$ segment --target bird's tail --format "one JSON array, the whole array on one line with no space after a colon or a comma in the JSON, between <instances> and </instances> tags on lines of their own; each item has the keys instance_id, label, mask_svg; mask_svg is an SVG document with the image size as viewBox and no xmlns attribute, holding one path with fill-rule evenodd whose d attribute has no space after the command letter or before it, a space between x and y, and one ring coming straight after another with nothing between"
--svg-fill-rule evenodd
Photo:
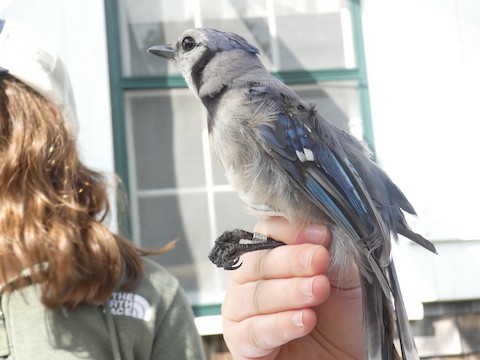
<instances>
[{"instance_id":1,"label":"bird's tail","mask_svg":"<svg viewBox=\"0 0 480 360\"><path fill-rule=\"evenodd\" d=\"M401 345L403 359L408 360L418 360L419 356L417 351L409 321L407 315L400 288L393 260L392 260L388 267L389 277L395 304L395 311L398 335Z\"/></svg>"},{"instance_id":2,"label":"bird's tail","mask_svg":"<svg viewBox=\"0 0 480 360\"><path fill-rule=\"evenodd\" d=\"M365 336L365 341L368 360L395 360L400 359L395 349L393 341L394 341L395 328L392 310L391 300L387 298L379 282L362 276L361 280L362 284L362 297L364 318Z\"/></svg>"},{"instance_id":3,"label":"bird's tail","mask_svg":"<svg viewBox=\"0 0 480 360\"><path fill-rule=\"evenodd\" d=\"M365 334L365 338L368 360L395 360L399 359L408 360L419 360L419 358L408 318L406 312L401 293L393 261L387 267L387 276L391 291L391 298L388 297L381 285L375 277L373 280L362 276L362 289L364 318ZM394 343L395 333L399 338L401 346L401 357L395 348Z\"/></svg>"}]
</instances>

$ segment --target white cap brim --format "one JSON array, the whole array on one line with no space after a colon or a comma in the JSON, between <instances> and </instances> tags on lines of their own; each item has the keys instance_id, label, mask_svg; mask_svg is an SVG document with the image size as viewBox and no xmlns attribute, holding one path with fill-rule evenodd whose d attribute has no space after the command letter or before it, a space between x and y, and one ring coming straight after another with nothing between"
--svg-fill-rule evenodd
<instances>
[{"instance_id":1,"label":"white cap brim","mask_svg":"<svg viewBox=\"0 0 480 360\"><path fill-rule=\"evenodd\" d=\"M75 136L78 132L78 122L75 109L74 99L68 74L60 59L57 55L53 48L41 39L34 33L17 22L11 19L0 20L0 73L8 73L33 88L48 100L56 104L61 112L68 127Z\"/></svg>"}]
</instances>

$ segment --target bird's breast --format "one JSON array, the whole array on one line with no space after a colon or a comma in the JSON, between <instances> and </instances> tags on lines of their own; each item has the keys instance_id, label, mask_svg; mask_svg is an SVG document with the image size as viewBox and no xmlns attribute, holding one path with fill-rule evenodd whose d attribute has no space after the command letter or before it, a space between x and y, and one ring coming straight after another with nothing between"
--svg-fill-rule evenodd
<instances>
[{"instance_id":1,"label":"bird's breast","mask_svg":"<svg viewBox=\"0 0 480 360\"><path fill-rule=\"evenodd\" d=\"M210 130L210 141L213 152L225 171L225 176L231 185L246 205L255 212L264 215L280 214L295 222L301 221L318 215L318 209L312 207L311 203L294 186L285 169L280 166L264 146L259 136L258 126L272 120L267 108L262 108L262 104L252 104L248 99L244 90L230 90L223 95L214 113L213 125Z\"/></svg>"}]
</instances>

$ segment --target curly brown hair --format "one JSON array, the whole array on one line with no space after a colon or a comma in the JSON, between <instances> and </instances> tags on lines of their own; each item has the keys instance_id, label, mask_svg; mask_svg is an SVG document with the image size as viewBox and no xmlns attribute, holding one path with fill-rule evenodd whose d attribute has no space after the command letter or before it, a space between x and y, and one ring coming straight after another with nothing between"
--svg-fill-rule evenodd
<instances>
[{"instance_id":1,"label":"curly brown hair","mask_svg":"<svg viewBox=\"0 0 480 360\"><path fill-rule=\"evenodd\" d=\"M0 281L3 293L26 286L29 282L41 284L42 291L41 298L44 305L50 308L61 306L72 309L81 304L99 303L107 299L116 288L128 289L134 286L143 274L143 263L140 256L150 253L136 247L129 241L111 232L102 222L109 211L106 182L102 175L85 167L78 157L75 138L66 126L57 107L35 91L13 77L7 75L0 78ZM30 269L30 277L17 276L26 269ZM12 274L17 280L12 282Z\"/></svg>"}]
</instances>

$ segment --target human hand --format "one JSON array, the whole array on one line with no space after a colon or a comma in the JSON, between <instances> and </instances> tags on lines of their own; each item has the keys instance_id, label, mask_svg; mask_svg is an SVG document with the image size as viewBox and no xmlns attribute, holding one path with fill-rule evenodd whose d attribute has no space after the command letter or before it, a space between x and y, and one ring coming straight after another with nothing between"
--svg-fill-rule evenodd
<instances>
[{"instance_id":1,"label":"human hand","mask_svg":"<svg viewBox=\"0 0 480 360\"><path fill-rule=\"evenodd\" d=\"M230 284L222 308L224 338L235 360L308 359L365 359L363 334L361 292L357 269L351 269L348 283L340 289L331 284L326 275L329 263L328 246L331 234L325 225L309 225L299 229L292 227L284 218L272 217L258 221L255 231L284 242L288 245L269 250L257 251L243 255L241 267L232 272Z\"/></svg>"}]
</instances>

